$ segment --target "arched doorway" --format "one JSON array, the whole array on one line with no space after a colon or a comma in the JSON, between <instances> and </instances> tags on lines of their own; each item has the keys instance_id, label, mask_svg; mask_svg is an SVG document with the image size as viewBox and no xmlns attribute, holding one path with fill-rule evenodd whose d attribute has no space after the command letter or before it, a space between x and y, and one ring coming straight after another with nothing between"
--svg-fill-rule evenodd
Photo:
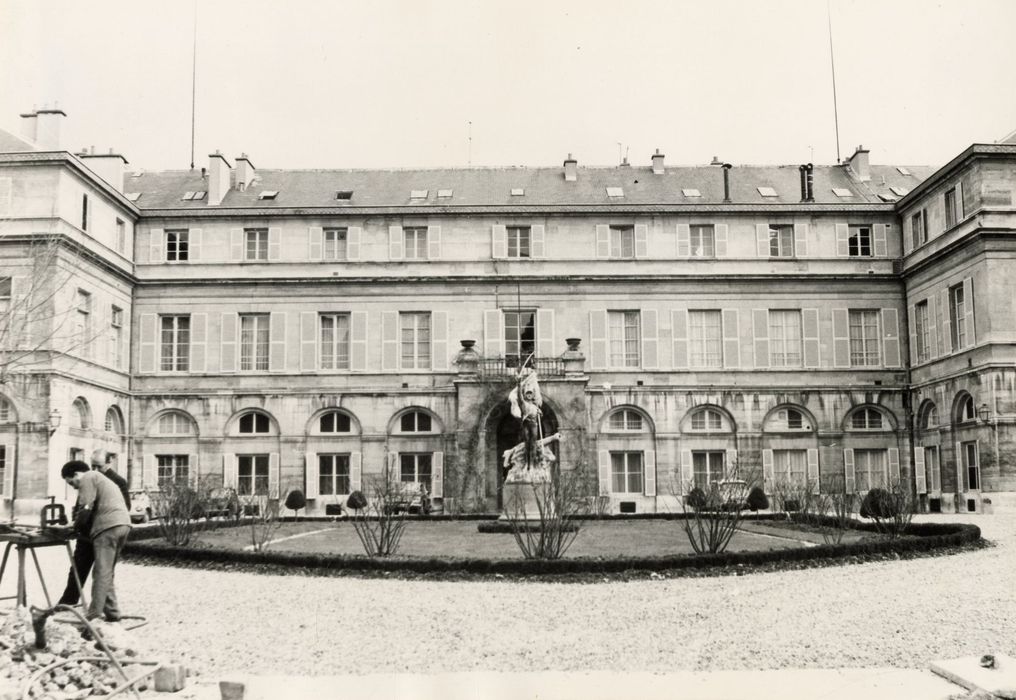
<instances>
[{"instance_id":1,"label":"arched doorway","mask_svg":"<svg viewBox=\"0 0 1016 700\"><path fill-rule=\"evenodd\" d=\"M496 447L493 455L496 478L496 501L499 511L503 506L502 495L504 482L508 469L503 466L502 454L522 441L521 422L510 413L509 402L506 400L491 413L488 423L488 443ZM543 436L548 436L558 432L558 421L556 415L546 400L542 406L542 417L541 424ZM555 442L549 446L560 463L559 444Z\"/></svg>"}]
</instances>

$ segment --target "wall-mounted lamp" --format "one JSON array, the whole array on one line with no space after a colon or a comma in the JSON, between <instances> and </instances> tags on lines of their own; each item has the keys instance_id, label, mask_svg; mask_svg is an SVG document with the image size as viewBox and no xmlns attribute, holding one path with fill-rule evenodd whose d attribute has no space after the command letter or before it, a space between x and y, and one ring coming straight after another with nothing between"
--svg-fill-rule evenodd
<instances>
[{"instance_id":1,"label":"wall-mounted lamp","mask_svg":"<svg viewBox=\"0 0 1016 700\"><path fill-rule=\"evenodd\" d=\"M991 415L991 411L989 407L986 403L982 403L982 405L978 408L977 413L978 416L983 423L988 423Z\"/></svg>"},{"instance_id":2,"label":"wall-mounted lamp","mask_svg":"<svg viewBox=\"0 0 1016 700\"><path fill-rule=\"evenodd\" d=\"M58 408L53 408L49 415L49 432L51 436L61 424L62 417Z\"/></svg>"}]
</instances>

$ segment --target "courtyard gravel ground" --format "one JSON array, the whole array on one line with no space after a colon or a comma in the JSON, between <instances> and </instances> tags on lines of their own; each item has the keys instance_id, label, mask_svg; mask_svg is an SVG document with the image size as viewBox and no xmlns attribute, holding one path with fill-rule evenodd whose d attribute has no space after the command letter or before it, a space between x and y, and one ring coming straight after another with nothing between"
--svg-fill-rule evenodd
<instances>
[{"instance_id":1,"label":"courtyard gravel ground","mask_svg":"<svg viewBox=\"0 0 1016 700\"><path fill-rule=\"evenodd\" d=\"M974 522L996 546L953 555L738 576L574 583L518 581L438 581L371 578L288 576L122 564L118 569L118 589L126 612L147 615L150 624L136 631L146 655L178 659L203 676L217 677L227 673L298 674L430 673L452 671L703 671L748 669L886 667L926 669L932 660L987 653L1016 654L1016 513L984 516L922 516L926 522ZM66 570L54 551L42 553L48 581L59 581Z\"/></svg>"}]
</instances>

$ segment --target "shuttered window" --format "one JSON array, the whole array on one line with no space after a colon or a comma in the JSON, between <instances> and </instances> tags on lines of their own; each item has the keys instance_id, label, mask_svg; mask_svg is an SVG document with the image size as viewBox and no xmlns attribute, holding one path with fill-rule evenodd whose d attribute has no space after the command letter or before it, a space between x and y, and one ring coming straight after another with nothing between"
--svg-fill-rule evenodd
<instances>
[{"instance_id":1,"label":"shuttered window","mask_svg":"<svg viewBox=\"0 0 1016 700\"><path fill-rule=\"evenodd\" d=\"M428 259L428 246L427 227L403 227L404 257L407 260L424 260Z\"/></svg>"},{"instance_id":2,"label":"shuttered window","mask_svg":"<svg viewBox=\"0 0 1016 700\"><path fill-rule=\"evenodd\" d=\"M242 454L237 456L237 493L242 496L251 495L266 496L269 492L269 454Z\"/></svg>"},{"instance_id":3,"label":"shuttered window","mask_svg":"<svg viewBox=\"0 0 1016 700\"><path fill-rule=\"evenodd\" d=\"M536 352L536 312L532 310L518 310L516 311L504 311L503 317L505 338L505 355L509 367L515 367L524 362Z\"/></svg>"},{"instance_id":4,"label":"shuttered window","mask_svg":"<svg viewBox=\"0 0 1016 700\"><path fill-rule=\"evenodd\" d=\"M167 372L185 372L189 370L190 341L190 315L166 315L160 317L160 370Z\"/></svg>"},{"instance_id":5,"label":"shuttered window","mask_svg":"<svg viewBox=\"0 0 1016 700\"><path fill-rule=\"evenodd\" d=\"M769 253L771 257L794 257L794 227L791 225L770 225L769 230Z\"/></svg>"},{"instance_id":6,"label":"shuttered window","mask_svg":"<svg viewBox=\"0 0 1016 700\"><path fill-rule=\"evenodd\" d=\"M350 454L318 454L318 467L319 495L324 496L331 495L335 496L349 494L351 489L350 460Z\"/></svg>"},{"instance_id":7,"label":"shuttered window","mask_svg":"<svg viewBox=\"0 0 1016 700\"><path fill-rule=\"evenodd\" d=\"M159 487L169 484L187 485L190 474L189 455L183 454L162 454L156 455L157 481Z\"/></svg>"},{"instance_id":8,"label":"shuttered window","mask_svg":"<svg viewBox=\"0 0 1016 700\"><path fill-rule=\"evenodd\" d=\"M427 312L400 312L399 317L400 329L401 369L429 369L431 365L431 314Z\"/></svg>"},{"instance_id":9,"label":"shuttered window","mask_svg":"<svg viewBox=\"0 0 1016 700\"><path fill-rule=\"evenodd\" d=\"M915 305L915 317L913 321L915 325L916 355L917 362L924 362L930 359L930 343L931 321L929 314L928 300L925 300Z\"/></svg>"},{"instance_id":10,"label":"shuttered window","mask_svg":"<svg viewBox=\"0 0 1016 700\"><path fill-rule=\"evenodd\" d=\"M769 310L769 335L770 361L772 367L800 367L802 363L802 327L800 310Z\"/></svg>"},{"instance_id":11,"label":"shuttered window","mask_svg":"<svg viewBox=\"0 0 1016 700\"><path fill-rule=\"evenodd\" d=\"M641 342L640 311L608 311L608 321L610 366L619 368L624 367L639 367Z\"/></svg>"},{"instance_id":12,"label":"shuttered window","mask_svg":"<svg viewBox=\"0 0 1016 700\"><path fill-rule=\"evenodd\" d=\"M807 484L807 450L801 449L799 450L773 450L773 459L774 479L777 484L781 483L802 487Z\"/></svg>"},{"instance_id":13,"label":"shuttered window","mask_svg":"<svg viewBox=\"0 0 1016 700\"><path fill-rule=\"evenodd\" d=\"M507 257L512 258L529 258L531 254L531 228L527 226L508 226L506 229L507 243Z\"/></svg>"},{"instance_id":14,"label":"shuttered window","mask_svg":"<svg viewBox=\"0 0 1016 700\"><path fill-rule=\"evenodd\" d=\"M856 367L879 366L881 362L881 338L879 322L880 312L876 309L852 310L849 313L850 355L850 365Z\"/></svg>"},{"instance_id":15,"label":"shuttered window","mask_svg":"<svg viewBox=\"0 0 1016 700\"><path fill-rule=\"evenodd\" d=\"M887 474L887 451L883 449L854 449L854 468L856 492L862 493L874 488L882 488L886 486Z\"/></svg>"},{"instance_id":16,"label":"shuttered window","mask_svg":"<svg viewBox=\"0 0 1016 700\"><path fill-rule=\"evenodd\" d=\"M268 229L247 229L244 231L245 243L245 260L253 261L268 260L269 233Z\"/></svg>"},{"instance_id":17,"label":"shuttered window","mask_svg":"<svg viewBox=\"0 0 1016 700\"><path fill-rule=\"evenodd\" d=\"M270 319L269 314L241 314L240 319L241 330L240 337L240 371L263 371L269 369L270 327Z\"/></svg>"},{"instance_id":18,"label":"shuttered window","mask_svg":"<svg viewBox=\"0 0 1016 700\"><path fill-rule=\"evenodd\" d=\"M165 256L167 262L181 262L189 260L189 230L167 230L164 232L165 238Z\"/></svg>"},{"instance_id":19,"label":"shuttered window","mask_svg":"<svg viewBox=\"0 0 1016 700\"><path fill-rule=\"evenodd\" d=\"M415 483L424 487L428 492L432 491L433 454L429 453L399 453L399 480L403 483Z\"/></svg>"},{"instance_id":20,"label":"shuttered window","mask_svg":"<svg viewBox=\"0 0 1016 700\"><path fill-rule=\"evenodd\" d=\"M966 346L968 334L967 321L967 301L965 293L964 284L960 283L949 288L949 319L951 343L954 349L959 349Z\"/></svg>"},{"instance_id":21,"label":"shuttered window","mask_svg":"<svg viewBox=\"0 0 1016 700\"><path fill-rule=\"evenodd\" d=\"M627 452L611 452L611 475L612 491L616 493L636 493L641 494L643 490L643 452L625 451Z\"/></svg>"},{"instance_id":22,"label":"shuttered window","mask_svg":"<svg viewBox=\"0 0 1016 700\"><path fill-rule=\"evenodd\" d=\"M848 251L850 257L868 257L872 256L872 230L871 226L865 225L849 226Z\"/></svg>"},{"instance_id":23,"label":"shuttered window","mask_svg":"<svg viewBox=\"0 0 1016 700\"><path fill-rule=\"evenodd\" d=\"M690 253L692 257L700 257L711 258L716 256L715 241L715 233L713 225L692 225L690 228Z\"/></svg>"},{"instance_id":24,"label":"shuttered window","mask_svg":"<svg viewBox=\"0 0 1016 700\"><path fill-rule=\"evenodd\" d=\"M348 243L348 228L326 228L323 232L323 260L339 261L347 259L348 251L347 247Z\"/></svg>"},{"instance_id":25,"label":"shuttered window","mask_svg":"<svg viewBox=\"0 0 1016 700\"><path fill-rule=\"evenodd\" d=\"M333 314L321 314L319 318L320 328L320 357L321 369L346 370L350 369L350 313L335 313Z\"/></svg>"},{"instance_id":26,"label":"shuttered window","mask_svg":"<svg viewBox=\"0 0 1016 700\"><path fill-rule=\"evenodd\" d=\"M723 366L721 319L721 310L709 310L707 311L688 311L689 346L690 364L692 368L719 368Z\"/></svg>"},{"instance_id":27,"label":"shuttered window","mask_svg":"<svg viewBox=\"0 0 1016 700\"><path fill-rule=\"evenodd\" d=\"M724 476L724 467L725 451L693 451L692 456L692 465L694 485L699 488L708 491L712 483L722 480Z\"/></svg>"},{"instance_id":28,"label":"shuttered window","mask_svg":"<svg viewBox=\"0 0 1016 700\"><path fill-rule=\"evenodd\" d=\"M610 258L616 258L627 259L635 257L635 235L633 226L610 226Z\"/></svg>"}]
</instances>

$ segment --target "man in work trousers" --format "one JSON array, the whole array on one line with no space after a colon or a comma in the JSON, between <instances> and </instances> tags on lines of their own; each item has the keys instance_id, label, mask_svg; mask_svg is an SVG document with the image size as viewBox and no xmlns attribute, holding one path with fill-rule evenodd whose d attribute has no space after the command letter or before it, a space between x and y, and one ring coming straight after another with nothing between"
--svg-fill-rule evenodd
<instances>
[{"instance_id":1,"label":"man in work trousers","mask_svg":"<svg viewBox=\"0 0 1016 700\"><path fill-rule=\"evenodd\" d=\"M95 559L93 544L88 531L79 529L72 567L68 574L67 585L57 604L76 605L80 597L79 593L78 580L84 586ZM107 455L106 450L98 449L93 452L91 457L92 469L110 480L118 487L128 514L130 506L129 488L125 479L119 475L106 463Z\"/></svg>"}]
</instances>

